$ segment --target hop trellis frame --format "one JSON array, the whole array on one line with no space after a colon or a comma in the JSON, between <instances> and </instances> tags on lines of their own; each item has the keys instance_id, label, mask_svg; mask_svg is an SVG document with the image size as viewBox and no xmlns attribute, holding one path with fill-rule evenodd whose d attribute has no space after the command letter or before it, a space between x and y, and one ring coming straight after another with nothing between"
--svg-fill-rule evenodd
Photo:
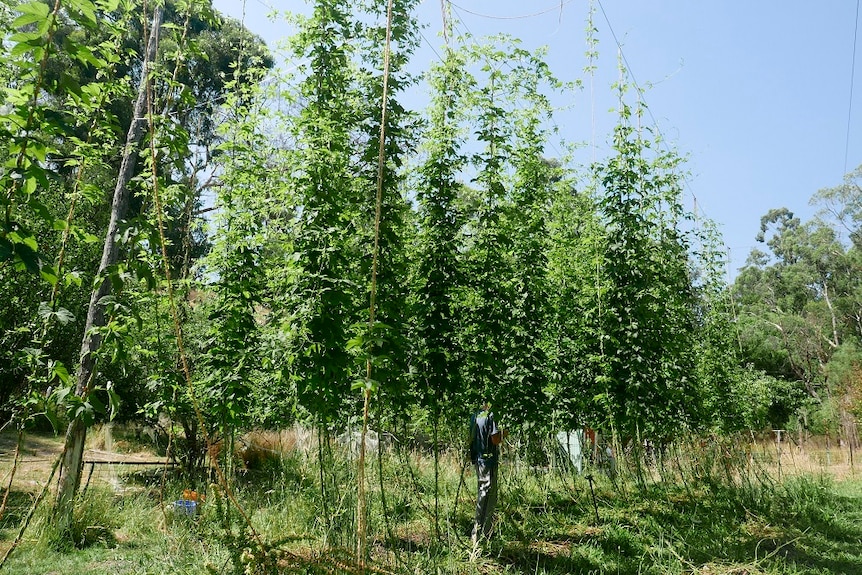
<instances>
[{"instance_id":1,"label":"hop trellis frame","mask_svg":"<svg viewBox=\"0 0 862 575\"><path fill-rule=\"evenodd\" d=\"M649 441L679 449L680 439L709 427L731 431L744 405L734 399L735 329L719 277L723 270L716 243L682 207L679 158L645 137L640 105L627 106L621 78L620 118L611 159L594 161L586 178L547 158L553 111L545 92L562 89L541 58L506 39L490 46L455 36L452 17L446 19L446 46L429 77L432 104L423 127L399 99L412 81L404 67L419 38L410 0L377 1L358 7L340 0L317 1L291 47L293 57L304 66L284 91L291 113L278 115L263 104L267 82L280 82L266 67L252 71L258 48L240 36L220 99L229 111L215 146L218 206L195 208L195 177L174 177L192 158L184 126L170 114L174 97L188 98L186 66L204 40L192 38L192 13L207 2L172 2L171 49L141 60L141 109L132 114L131 125L148 128L138 141L129 130L126 158L144 157L116 186L134 185L150 222L121 249L99 277L112 294L94 292L94 306L110 305L96 331L109 344L84 356L99 361L72 395L70 370L50 356L54 330L72 314L63 307L64 289L74 289L80 261L67 248L77 240L89 165L107 162L93 150L110 138L106 109L114 97L106 83L74 112L87 118L74 125L87 135L68 150L47 150L43 133L64 133L50 106L66 111L62 85L46 83L54 57L90 60L83 44L59 45L52 40L61 24L92 30L118 3L71 1L22 4L14 28L36 27L17 46L23 89L11 120L22 121L24 136L8 137L14 165L2 175L5 193L1 274L39 274L46 282L33 344L19 345L29 362L16 421L23 442L27 422L45 405L72 413L76 434L100 415L91 400L131 396L132 376L107 384L105 373L116 366L151 378L150 391L212 452L220 444L214 470L219 491L238 513L261 558L273 551L232 489L232 441L255 421L279 426L303 421L317 431L317 467L325 545L348 548L357 568L369 568L369 506L382 508L389 544L397 537L389 514L406 496L388 491L389 481L408 488L438 539L457 537L465 515L460 478L452 511L443 506L461 424L479 397L490 397L523 441L518 464L542 469L553 458L537 448L548 431L587 424L607 428L636 483L697 477L697 463L678 454L647 463L642 447ZM59 238L52 253L12 225L46 212L38 194L47 194L62 155L73 169L67 210L47 222ZM204 276L196 284L181 215L216 211L210 256L198 260ZM365 433L369 425L397 436L402 476L385 465L387 454L378 448L376 487L366 476ZM804 449L783 442L781 454L742 446L727 449L785 473L802 462ZM332 442L346 416L360 422L359 460L344 464ZM162 5L152 0L111 22L148 31L155 42ZM169 307L176 346L159 340L159 354L135 341L154 327L161 338L160 312ZM100 74L110 76L126 62L108 59L109 45L90 53ZM433 488L422 480L413 444L434 455ZM288 133L289 149L273 145L272 125ZM827 469L846 447L825 450ZM182 273L175 278L178 244L184 245ZM728 481L738 481L742 470L723 465ZM81 459L64 463L62 473L81 468ZM357 487L346 506L345 482ZM8 479L6 497L15 479L15 463ZM744 472L769 477L755 466Z\"/></svg>"}]
</instances>

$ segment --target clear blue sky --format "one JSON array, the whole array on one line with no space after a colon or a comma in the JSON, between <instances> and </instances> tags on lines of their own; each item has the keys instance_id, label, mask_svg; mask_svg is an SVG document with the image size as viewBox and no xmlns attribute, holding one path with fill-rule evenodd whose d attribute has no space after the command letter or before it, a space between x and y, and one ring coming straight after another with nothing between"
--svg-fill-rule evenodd
<instances>
[{"instance_id":1,"label":"clear blue sky","mask_svg":"<svg viewBox=\"0 0 862 575\"><path fill-rule=\"evenodd\" d=\"M567 80L583 79L587 88L570 96L571 108L557 116L557 122L568 142L589 142L591 119L595 116L598 154L607 153L609 136L616 119L609 110L616 105L611 86L617 77L617 38L633 77L643 90L650 113L644 123L655 124L668 141L689 159L685 198L690 210L697 203L698 211L718 223L731 254L730 277L734 277L753 246L761 216L771 208L786 207L806 220L815 212L808 199L819 189L839 185L844 173L849 113L850 134L847 172L862 164L862 55L862 36L858 41L853 103L850 98L857 2L850 0L725 0L706 2L695 0L603 0L595 3L599 58L594 83L594 105L590 102L589 77L584 74L586 45L585 28L590 0L545 0L455 0L452 13L474 37L505 32L522 39L525 48L548 47L548 63L559 78ZM273 9L303 12L307 5L301 0L212 0L215 8L243 21L272 46L292 32L288 24L266 18ZM413 61L418 69L426 69L442 43L440 0L424 0L417 11L425 39Z\"/></svg>"}]
</instances>

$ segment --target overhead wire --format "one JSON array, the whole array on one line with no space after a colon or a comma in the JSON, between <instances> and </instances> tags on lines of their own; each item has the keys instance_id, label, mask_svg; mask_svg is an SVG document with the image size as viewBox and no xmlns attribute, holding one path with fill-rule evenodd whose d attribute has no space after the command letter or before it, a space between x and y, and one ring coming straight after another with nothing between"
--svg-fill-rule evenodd
<instances>
[{"instance_id":1,"label":"overhead wire","mask_svg":"<svg viewBox=\"0 0 862 575\"><path fill-rule=\"evenodd\" d=\"M856 57L858 33L859 16L860 8L860 0L856 1L856 10L854 28L854 34L850 78L849 97L845 145L844 166L842 175L847 173L847 167L849 154L849 150L851 130L852 108L855 77Z\"/></svg>"},{"instance_id":2,"label":"overhead wire","mask_svg":"<svg viewBox=\"0 0 862 575\"><path fill-rule=\"evenodd\" d=\"M566 5L575 0L561 0L560 2L549 8L528 14L515 16L501 16L486 14L475 12L457 5L450 1L449 4L453 7L471 15L488 19L503 20L516 20L527 19L542 15L559 9L560 11Z\"/></svg>"},{"instance_id":3,"label":"overhead wire","mask_svg":"<svg viewBox=\"0 0 862 575\"><path fill-rule=\"evenodd\" d=\"M621 43L616 34L601 0L597 0L600 9L618 49L621 57L625 65L627 74L630 76L637 92L640 100L649 115L653 125L659 136L662 144L669 153L671 150L651 109L646 102L644 90L640 86L635 77L632 67L627 59ZM681 171L680 176L683 181L684 186L694 201L694 210L699 209L701 215L710 220L708 215L703 209L702 204L692 190L685 173Z\"/></svg>"},{"instance_id":4,"label":"overhead wire","mask_svg":"<svg viewBox=\"0 0 862 575\"><path fill-rule=\"evenodd\" d=\"M278 9L263 0L256 0L259 4L270 10L274 12L278 12Z\"/></svg>"},{"instance_id":5,"label":"overhead wire","mask_svg":"<svg viewBox=\"0 0 862 575\"><path fill-rule=\"evenodd\" d=\"M645 93L638 82L623 49L622 44L617 36L604 7L600 0L598 4L625 65L627 73L631 78L640 100L650 117L654 128L658 134L663 145L669 153L671 150L655 116L650 108L646 103ZM569 4L572 0L561 1L552 8L539 11L535 13L519 16L501 16L479 13L462 7L449 0L448 4L459 13L460 17L456 20L456 24L462 26L472 38L474 35L465 21L461 12L484 18L500 20L510 20L532 18L546 13ZM693 207L695 220L698 214L709 220L709 216L702 207L702 203L692 191L691 186L685 173L681 172L680 174L684 187L693 199ZM552 140L547 140L561 157L563 155ZM559 125L552 119L553 124L555 129L559 130Z\"/></svg>"},{"instance_id":6,"label":"overhead wire","mask_svg":"<svg viewBox=\"0 0 862 575\"><path fill-rule=\"evenodd\" d=\"M420 29L419 33L428 46L434 53L440 63L444 65L443 59L437 50L434 46L428 39Z\"/></svg>"},{"instance_id":7,"label":"overhead wire","mask_svg":"<svg viewBox=\"0 0 862 575\"><path fill-rule=\"evenodd\" d=\"M466 23L460 11L466 12L471 14L475 14L458 6L452 2L447 0L447 2L455 11L459 13L459 18L455 19L454 23L463 27L462 32L466 32L467 36L475 39L475 35ZM552 147L557 154L558 157L562 159L564 155L555 142L550 139L546 139L547 143ZM560 125L554 120L553 115L550 119L553 128L556 133L560 133ZM514 69L508 61L504 61L503 64L508 67L510 71L514 71ZM565 2L562 2L555 7L561 7L569 3L573 0L569 0ZM546 11L541 13L546 13Z\"/></svg>"}]
</instances>

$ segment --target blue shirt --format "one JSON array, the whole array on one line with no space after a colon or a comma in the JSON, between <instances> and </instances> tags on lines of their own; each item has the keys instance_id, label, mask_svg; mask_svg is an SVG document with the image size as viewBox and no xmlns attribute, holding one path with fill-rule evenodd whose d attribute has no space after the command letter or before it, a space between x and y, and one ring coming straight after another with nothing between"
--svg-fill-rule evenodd
<instances>
[{"instance_id":1,"label":"blue shirt","mask_svg":"<svg viewBox=\"0 0 862 575\"><path fill-rule=\"evenodd\" d=\"M470 423L470 431L471 441L470 448L471 460L474 462L480 461L486 464L492 465L496 465L499 453L499 447L492 442L491 436L500 432L493 418L493 414L488 410L483 409L472 415Z\"/></svg>"}]
</instances>

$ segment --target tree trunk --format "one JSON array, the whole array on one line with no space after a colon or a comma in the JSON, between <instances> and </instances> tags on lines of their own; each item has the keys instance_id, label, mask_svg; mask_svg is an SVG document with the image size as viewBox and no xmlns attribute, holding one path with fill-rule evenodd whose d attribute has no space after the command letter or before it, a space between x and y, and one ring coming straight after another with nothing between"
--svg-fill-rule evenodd
<instances>
[{"instance_id":1,"label":"tree trunk","mask_svg":"<svg viewBox=\"0 0 862 575\"><path fill-rule=\"evenodd\" d=\"M128 184L133 175L140 141L146 125L145 113L150 69L157 52L162 15L162 6L157 6L154 11L152 26L144 58L140 83L112 201L111 215L97 276L102 279L97 289L91 294L80 356L80 361L77 377L76 394L83 399L90 394L95 368L95 353L101 345L101 336L93 332L94 328L105 326L105 316L101 301L110 291L111 284L105 273L108 268L117 262L119 250L117 240L119 225L127 212L129 200ZM61 533L67 533L71 525L75 499L80 483L83 461L83 451L87 427L79 417L72 420L67 430L54 510L57 525Z\"/></svg>"}]
</instances>

